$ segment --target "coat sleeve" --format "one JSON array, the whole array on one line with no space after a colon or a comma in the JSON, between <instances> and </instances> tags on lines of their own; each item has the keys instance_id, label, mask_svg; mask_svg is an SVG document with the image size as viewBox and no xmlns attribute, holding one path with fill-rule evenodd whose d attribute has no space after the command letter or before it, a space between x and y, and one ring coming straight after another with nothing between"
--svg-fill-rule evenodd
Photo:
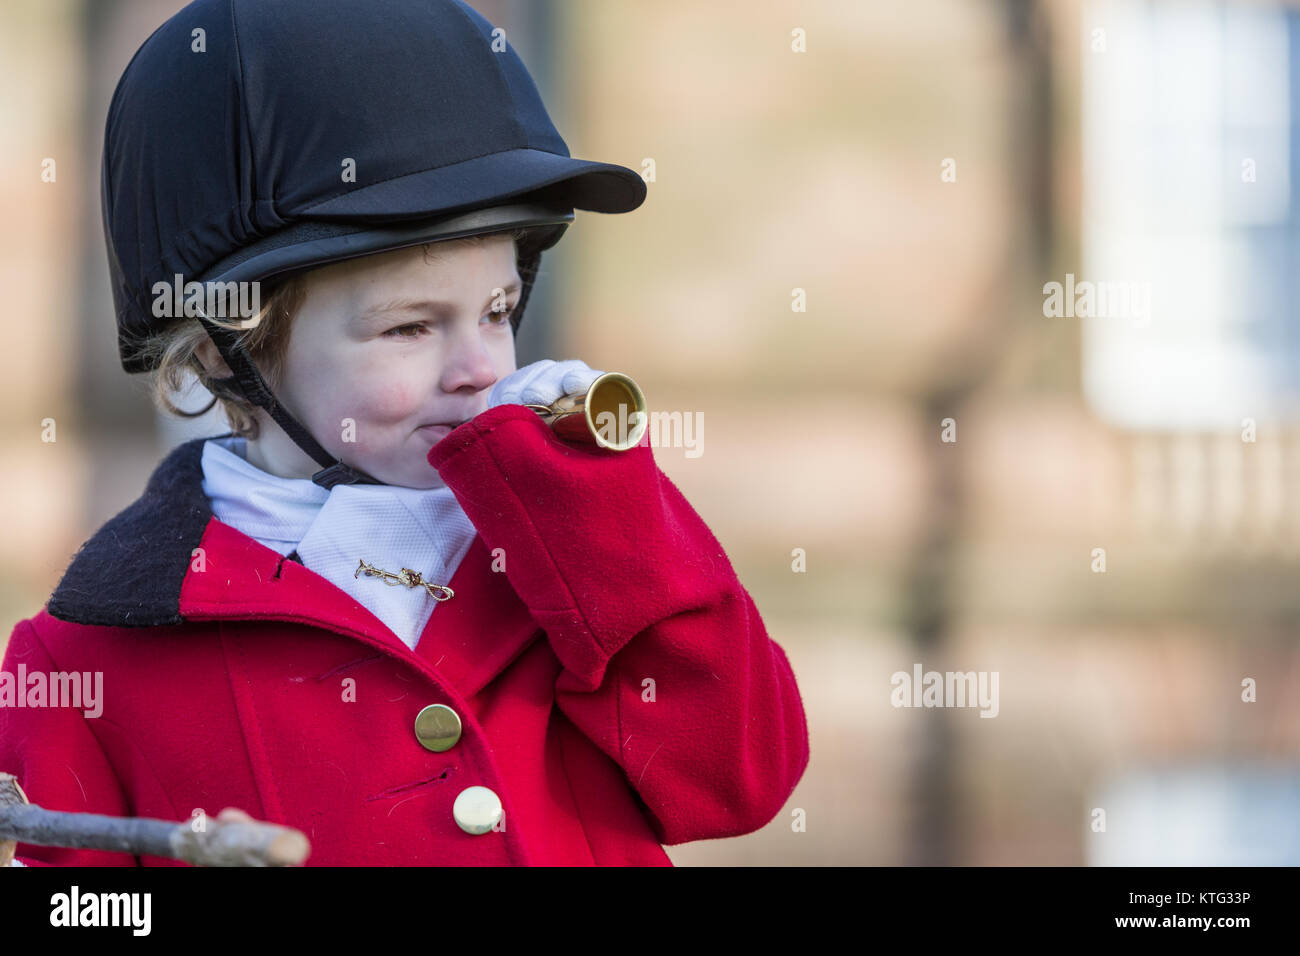
<instances>
[{"instance_id":1,"label":"coat sleeve","mask_svg":"<svg viewBox=\"0 0 1300 956\"><path fill-rule=\"evenodd\" d=\"M756 607L712 532L654 461L648 441L623 453L559 440L534 412L520 405L500 405L461 425L430 451L429 460L456 497L490 549L503 548L506 576L541 626L563 668L556 683L557 706L591 740L618 763L646 809L657 838L666 845L750 833L774 819L788 799L810 760L806 720L796 680L785 653L768 635Z\"/></svg>"},{"instance_id":2,"label":"coat sleeve","mask_svg":"<svg viewBox=\"0 0 1300 956\"><path fill-rule=\"evenodd\" d=\"M7 701L0 709L0 770L15 775L29 801L46 809L129 817L129 805L114 771L91 730L82 710L71 707L16 707ZM14 684L14 694L25 692L17 684L20 663L25 666L25 673L42 672L48 674L59 670L30 620L19 621L11 634L0 669ZM137 866L138 858L128 853L39 846L18 842L15 859L25 866Z\"/></svg>"}]
</instances>

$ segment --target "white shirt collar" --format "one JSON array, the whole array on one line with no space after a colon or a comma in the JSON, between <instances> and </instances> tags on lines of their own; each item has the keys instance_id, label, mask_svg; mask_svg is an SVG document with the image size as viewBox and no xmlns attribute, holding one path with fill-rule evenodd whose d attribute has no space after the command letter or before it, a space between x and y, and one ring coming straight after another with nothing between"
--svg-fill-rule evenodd
<instances>
[{"instance_id":1,"label":"white shirt collar","mask_svg":"<svg viewBox=\"0 0 1300 956\"><path fill-rule=\"evenodd\" d=\"M201 462L204 475L203 489L209 498L216 517L283 555L289 554L304 537L331 492L307 479L289 479L269 474L247 461L246 439L236 436L209 439L204 445Z\"/></svg>"},{"instance_id":2,"label":"white shirt collar","mask_svg":"<svg viewBox=\"0 0 1300 956\"><path fill-rule=\"evenodd\" d=\"M396 573L404 566L420 572L426 581L447 585L477 533L449 488L417 489L385 485L339 485L327 490L306 479L288 479L266 473L246 460L246 439L236 436L209 439L202 450L203 489L211 501L214 516L285 556L296 549L305 566L326 578L369 609L413 649L437 602L425 589L389 585L379 578L355 574L360 558L378 568Z\"/></svg>"}]
</instances>

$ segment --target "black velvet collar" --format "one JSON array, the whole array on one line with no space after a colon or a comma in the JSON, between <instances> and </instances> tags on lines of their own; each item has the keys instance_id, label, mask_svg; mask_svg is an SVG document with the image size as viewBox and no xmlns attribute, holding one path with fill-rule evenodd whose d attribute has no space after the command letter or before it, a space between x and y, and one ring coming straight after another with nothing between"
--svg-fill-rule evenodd
<instances>
[{"instance_id":1,"label":"black velvet collar","mask_svg":"<svg viewBox=\"0 0 1300 956\"><path fill-rule=\"evenodd\" d=\"M47 604L48 612L58 619L79 624L136 627L178 624L184 621L179 612L180 591L192 557L213 514L209 500L202 488L202 450L207 438L201 437L182 442L159 463L139 498L107 522L79 548ZM233 432L213 437L228 437Z\"/></svg>"}]
</instances>

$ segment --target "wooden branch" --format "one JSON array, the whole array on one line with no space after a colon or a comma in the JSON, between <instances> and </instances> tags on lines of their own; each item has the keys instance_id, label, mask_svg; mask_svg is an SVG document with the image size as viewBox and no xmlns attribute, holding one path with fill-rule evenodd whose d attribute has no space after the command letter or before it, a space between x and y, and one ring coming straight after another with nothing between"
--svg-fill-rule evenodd
<instances>
[{"instance_id":1,"label":"wooden branch","mask_svg":"<svg viewBox=\"0 0 1300 956\"><path fill-rule=\"evenodd\" d=\"M0 771L0 866L7 866L14 854L16 843L121 852L178 859L199 866L290 866L303 864L311 849L305 834L293 828L257 821L238 810L226 809L214 819L208 818L197 832L192 821L178 822L144 818L126 818L95 814L52 811L30 804L14 776Z\"/></svg>"}]
</instances>

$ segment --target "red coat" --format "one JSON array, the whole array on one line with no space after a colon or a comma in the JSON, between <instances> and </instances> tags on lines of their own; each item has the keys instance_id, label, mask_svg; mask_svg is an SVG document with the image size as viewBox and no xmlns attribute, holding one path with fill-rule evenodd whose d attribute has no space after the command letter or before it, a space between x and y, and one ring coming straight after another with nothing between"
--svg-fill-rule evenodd
<instances>
[{"instance_id":1,"label":"red coat","mask_svg":"<svg viewBox=\"0 0 1300 956\"><path fill-rule=\"evenodd\" d=\"M661 846L754 832L780 813L810 759L807 728L795 677L714 535L655 463L648 442L623 453L560 441L529 408L502 404L459 426L428 455L479 532L450 584L456 595L437 607L413 652L371 612L329 581L215 518L201 486L202 438L184 442L159 463L143 495L83 544L44 610L14 627L3 670L103 672L103 701L99 718L70 707L0 707L0 769L16 774L31 801L52 809L185 820L199 807L212 816L228 805L304 831L312 845L308 865L671 864ZM455 796L474 784L492 789L505 808L502 824L472 836L452 819ZM168 865L163 858L18 845L18 857L27 864ZM456 710L462 737L445 753L427 750L414 735L416 713L435 702Z\"/></svg>"}]
</instances>

